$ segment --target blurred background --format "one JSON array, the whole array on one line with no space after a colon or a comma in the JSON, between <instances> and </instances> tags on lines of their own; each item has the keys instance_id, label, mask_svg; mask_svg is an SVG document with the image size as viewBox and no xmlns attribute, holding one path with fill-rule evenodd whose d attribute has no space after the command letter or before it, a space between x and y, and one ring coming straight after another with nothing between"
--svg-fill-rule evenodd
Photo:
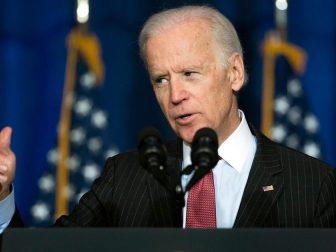
<instances>
[{"instance_id":1,"label":"blurred background","mask_svg":"<svg viewBox=\"0 0 336 252\"><path fill-rule=\"evenodd\" d=\"M149 124L159 129L165 139L175 138L154 99L147 74L139 57L137 42L137 37L144 21L156 11L185 4L206 4L217 8L232 21L242 42L249 81L239 95L239 103L249 122L261 129L263 120L267 116L262 113L262 107L271 107L264 103L265 99L274 100L271 121L273 139L319 158L336 168L336 101L334 97L336 89L336 22L335 18L336 4L334 0L311 0L277 1L278 6L283 12L276 11L274 0L231 0L205 1L171 0L113 1L107 0L89 1L89 20L77 30L77 0L30 0L2 0L0 10L0 128L10 125L13 129L12 146L17 158L17 169L14 187L17 206L28 226L44 226L53 222L57 205L60 201L57 190L61 186L67 186L66 206L61 207L66 212L89 187L92 182L99 174L107 157L129 149L136 148L138 132ZM64 87L74 97L68 108L63 102ZM263 96L263 83L268 79L275 91ZM55 179L62 160L66 175L62 181ZM67 131L60 137L58 127L61 121ZM69 148L62 155L59 146L62 141ZM85 0L83 6L82 13L86 13ZM280 42L282 50L278 51Z\"/></svg>"}]
</instances>

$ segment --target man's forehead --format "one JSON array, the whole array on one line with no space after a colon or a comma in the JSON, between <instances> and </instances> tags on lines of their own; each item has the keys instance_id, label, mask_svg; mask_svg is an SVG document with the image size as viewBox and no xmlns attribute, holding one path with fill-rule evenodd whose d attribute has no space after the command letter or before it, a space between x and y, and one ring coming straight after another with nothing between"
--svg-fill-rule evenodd
<instances>
[{"instance_id":1,"label":"man's forehead","mask_svg":"<svg viewBox=\"0 0 336 252\"><path fill-rule=\"evenodd\" d=\"M165 30L155 34L149 38L146 44L146 54L154 57L161 54L161 50L169 51L169 50L173 53L181 53L185 51L189 51L194 48L199 50L199 47L212 47L211 44L216 43L216 41L209 31L208 29L204 29L204 27L199 25L176 25L174 28ZM203 51L207 48L202 48Z\"/></svg>"},{"instance_id":2,"label":"man's forehead","mask_svg":"<svg viewBox=\"0 0 336 252\"><path fill-rule=\"evenodd\" d=\"M178 29L179 29L184 26L194 26L198 27L203 26L210 26L211 23L209 19L204 17L200 17L196 16L198 17L188 17L178 22L168 22L164 23L160 29L157 29L158 34L159 33L163 31Z\"/></svg>"},{"instance_id":3,"label":"man's forehead","mask_svg":"<svg viewBox=\"0 0 336 252\"><path fill-rule=\"evenodd\" d=\"M185 61L179 61L175 63L177 64L171 65L170 64L170 68L165 67L165 65L156 64L155 62L147 67L150 74L165 74L168 69L170 69L177 73L179 72L183 72L189 70L197 70L209 67L215 64L213 63L215 62L206 63L202 61L192 61L189 62Z\"/></svg>"}]
</instances>

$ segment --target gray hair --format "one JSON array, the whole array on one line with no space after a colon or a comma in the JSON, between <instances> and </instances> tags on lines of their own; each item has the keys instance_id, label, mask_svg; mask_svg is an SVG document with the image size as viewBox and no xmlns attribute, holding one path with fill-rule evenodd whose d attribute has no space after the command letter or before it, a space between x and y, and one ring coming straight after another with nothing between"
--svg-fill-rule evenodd
<instances>
[{"instance_id":1,"label":"gray hair","mask_svg":"<svg viewBox=\"0 0 336 252\"><path fill-rule=\"evenodd\" d=\"M236 31L231 22L222 14L216 9L206 6L184 6L179 8L169 9L155 14L147 20L142 29L138 40L140 51L140 55L147 66L146 57L146 44L150 38L154 36L158 33L174 25L190 19L201 18L209 20L213 33L214 37L216 40L220 49L221 58L224 68L228 66L230 56L234 53L239 53L243 60L243 54L241 45Z\"/></svg>"}]
</instances>

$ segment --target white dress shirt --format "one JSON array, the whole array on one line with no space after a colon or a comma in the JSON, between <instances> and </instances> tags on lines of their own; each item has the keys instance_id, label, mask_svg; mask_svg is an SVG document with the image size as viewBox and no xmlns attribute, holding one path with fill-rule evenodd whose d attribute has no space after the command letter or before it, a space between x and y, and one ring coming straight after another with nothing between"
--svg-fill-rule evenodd
<instances>
[{"instance_id":1,"label":"white dress shirt","mask_svg":"<svg viewBox=\"0 0 336 252\"><path fill-rule=\"evenodd\" d=\"M12 191L4 200L0 201L0 235L9 224L14 214L15 210L14 188L12 185Z\"/></svg>"},{"instance_id":2,"label":"white dress shirt","mask_svg":"<svg viewBox=\"0 0 336 252\"><path fill-rule=\"evenodd\" d=\"M213 169L216 203L216 218L217 228L232 228L234 224L248 177L256 151L256 140L249 128L243 112L239 109L239 114L241 121L239 125L236 129L218 148L218 154L221 158ZM183 167L186 167L191 164L191 159L190 155L191 151L191 147L187 144L183 142ZM181 182L184 190L193 173L189 175L183 175ZM185 227L186 217L186 210L187 206L183 207L183 227ZM187 202L188 193L186 193L185 198L186 206Z\"/></svg>"}]
</instances>

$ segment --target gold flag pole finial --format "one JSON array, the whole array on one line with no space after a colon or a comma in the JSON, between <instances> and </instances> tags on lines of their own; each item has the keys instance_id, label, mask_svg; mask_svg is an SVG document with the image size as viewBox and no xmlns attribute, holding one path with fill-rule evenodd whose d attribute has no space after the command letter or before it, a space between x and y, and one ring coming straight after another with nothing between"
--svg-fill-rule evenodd
<instances>
[{"instance_id":1,"label":"gold flag pole finial","mask_svg":"<svg viewBox=\"0 0 336 252\"><path fill-rule=\"evenodd\" d=\"M69 35L67 38L67 45L68 49L66 65L64 88L58 136L58 144L59 160L57 166L55 208L55 218L68 213L68 187L69 181L68 162L70 151L70 145L69 141L70 137L71 119L72 117L71 110L73 103L73 95L76 81L77 63L80 57L84 60L95 79L97 85L102 83L104 79L104 68L101 57L101 50L99 40L94 34L89 32L88 26L89 16L89 0L77 0L77 4L76 17L78 25L71 30Z\"/></svg>"},{"instance_id":2,"label":"gold flag pole finial","mask_svg":"<svg viewBox=\"0 0 336 252\"><path fill-rule=\"evenodd\" d=\"M297 74L301 74L304 72L306 60L306 54L304 50L299 47L287 42L287 14L288 4L287 0L275 0L275 13L276 31L267 32L262 47L264 61L263 66L263 79L262 102L262 112L261 131L267 136L271 138L272 134L271 130L273 125L273 103L275 91L275 70L276 58L283 55L290 65Z\"/></svg>"}]
</instances>

